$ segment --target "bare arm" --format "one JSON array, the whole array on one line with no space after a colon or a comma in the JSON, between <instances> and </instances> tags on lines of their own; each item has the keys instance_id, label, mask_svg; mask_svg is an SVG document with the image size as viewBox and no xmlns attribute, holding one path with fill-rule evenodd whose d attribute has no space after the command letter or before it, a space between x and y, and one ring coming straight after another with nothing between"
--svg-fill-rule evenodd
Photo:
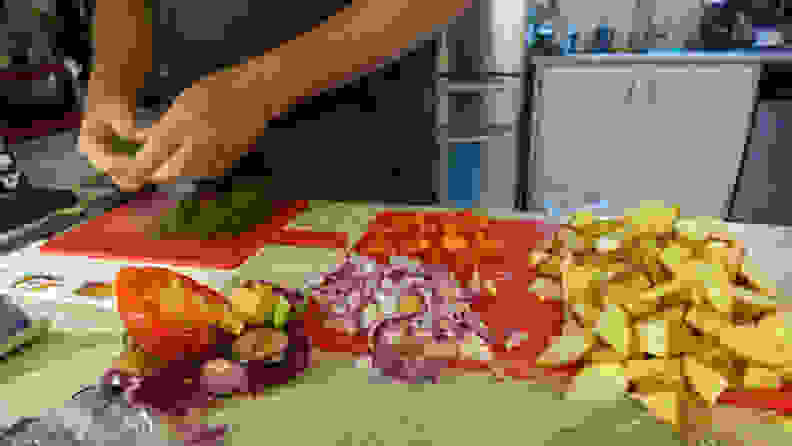
<instances>
[{"instance_id":1,"label":"bare arm","mask_svg":"<svg viewBox=\"0 0 792 446\"><path fill-rule=\"evenodd\" d=\"M143 86L144 75L152 69L152 24L146 9L148 0L97 0L95 10L95 71L91 77L99 82L92 82L91 88L101 87L107 95L133 98L136 91Z\"/></svg>"},{"instance_id":2,"label":"bare arm","mask_svg":"<svg viewBox=\"0 0 792 446\"><path fill-rule=\"evenodd\" d=\"M323 90L334 87L363 73L374 70L379 65L398 55L402 50L446 24L454 17L463 13L472 0L358 0L311 32L303 35L258 58L251 59L243 69L244 76L240 83L240 88L247 88L254 94L257 89L261 89L261 94L273 108L273 117L282 113L300 98L317 94Z\"/></svg>"}]
</instances>

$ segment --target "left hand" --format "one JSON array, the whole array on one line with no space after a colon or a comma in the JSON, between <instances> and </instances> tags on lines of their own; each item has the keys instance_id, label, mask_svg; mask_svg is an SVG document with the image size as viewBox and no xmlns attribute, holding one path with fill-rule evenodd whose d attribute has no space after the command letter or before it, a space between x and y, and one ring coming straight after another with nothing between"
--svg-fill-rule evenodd
<instances>
[{"instance_id":1,"label":"left hand","mask_svg":"<svg viewBox=\"0 0 792 446\"><path fill-rule=\"evenodd\" d=\"M265 101L259 101L251 98L248 89L252 76L245 72L244 65L213 73L195 83L178 97L159 121L150 128L140 132L145 144L123 176L116 180L123 190L137 190L147 183L168 183L180 177L205 177L220 176L238 159L248 151L271 117L271 112Z\"/></svg>"}]
</instances>

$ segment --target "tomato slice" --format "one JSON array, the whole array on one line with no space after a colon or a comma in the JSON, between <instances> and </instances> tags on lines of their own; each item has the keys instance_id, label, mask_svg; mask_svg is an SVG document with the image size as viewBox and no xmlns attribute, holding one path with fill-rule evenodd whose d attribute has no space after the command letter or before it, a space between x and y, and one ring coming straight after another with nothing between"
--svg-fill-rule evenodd
<instances>
[{"instance_id":1,"label":"tomato slice","mask_svg":"<svg viewBox=\"0 0 792 446\"><path fill-rule=\"evenodd\" d=\"M186 276L164 268L150 267L137 268L133 267L125 267L118 272L113 284L117 302L118 312L128 332L145 351L166 360L178 359L201 355L210 351L216 342L216 328L213 322L217 320L226 301L222 294L193 280Z\"/></svg>"}]
</instances>

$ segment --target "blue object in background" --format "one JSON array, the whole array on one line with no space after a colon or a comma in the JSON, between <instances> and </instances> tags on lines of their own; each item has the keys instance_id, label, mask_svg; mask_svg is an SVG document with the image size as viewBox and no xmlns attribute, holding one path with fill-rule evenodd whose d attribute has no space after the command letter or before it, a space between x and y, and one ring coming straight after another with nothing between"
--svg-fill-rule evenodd
<instances>
[{"instance_id":1,"label":"blue object in background","mask_svg":"<svg viewBox=\"0 0 792 446\"><path fill-rule=\"evenodd\" d=\"M565 43L565 52L568 54L575 54L577 47L578 33L574 30L574 25L570 25L570 31L568 32L567 39Z\"/></svg>"},{"instance_id":2,"label":"blue object in background","mask_svg":"<svg viewBox=\"0 0 792 446\"><path fill-rule=\"evenodd\" d=\"M526 18L524 38L526 48L531 48L535 45L536 39L536 31L537 27L536 20L536 8L529 8L526 12Z\"/></svg>"},{"instance_id":3,"label":"blue object in background","mask_svg":"<svg viewBox=\"0 0 792 446\"><path fill-rule=\"evenodd\" d=\"M480 196L480 188L481 148L479 143L458 143L460 144L449 144L448 163L448 198L454 207L465 208L472 208L476 206Z\"/></svg>"},{"instance_id":4,"label":"blue object in background","mask_svg":"<svg viewBox=\"0 0 792 446\"><path fill-rule=\"evenodd\" d=\"M600 26L598 29L598 39L599 49L603 51L608 50L610 39L610 29L606 26Z\"/></svg>"},{"instance_id":5,"label":"blue object in background","mask_svg":"<svg viewBox=\"0 0 792 446\"><path fill-rule=\"evenodd\" d=\"M537 40L553 40L553 31L551 23L544 23L537 26L536 30Z\"/></svg>"}]
</instances>

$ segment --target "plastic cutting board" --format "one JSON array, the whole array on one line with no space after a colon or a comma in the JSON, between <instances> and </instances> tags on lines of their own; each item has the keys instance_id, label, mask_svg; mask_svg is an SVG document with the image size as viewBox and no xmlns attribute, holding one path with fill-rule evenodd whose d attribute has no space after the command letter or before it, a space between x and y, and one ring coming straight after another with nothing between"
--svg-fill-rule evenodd
<instances>
[{"instance_id":1,"label":"plastic cutting board","mask_svg":"<svg viewBox=\"0 0 792 446\"><path fill-rule=\"evenodd\" d=\"M197 240L193 239L157 240L146 235L139 223L140 219L157 212L151 209L160 209L173 205L168 203L167 194L159 193L143 194L137 199L56 236L40 247L40 253L48 255L77 256L134 263L146 263L210 269L229 270L236 268L256 253L258 249L267 244L279 244L310 247L343 248L347 242L347 233L325 233L302 230L288 230L284 228L291 220L308 208L309 202L305 200L275 202L274 214L269 221L256 225L253 230L228 240Z\"/></svg>"},{"instance_id":2,"label":"plastic cutting board","mask_svg":"<svg viewBox=\"0 0 792 446\"><path fill-rule=\"evenodd\" d=\"M502 342L491 346L495 359L507 360L513 366L504 371L506 375L518 379L532 377L536 359L549 345L553 338L561 335L563 309L560 302L543 302L527 289L536 278L535 271L529 264L529 252L543 236L558 228L539 221L508 221L488 220L488 238L504 241L502 257L489 259L480 265L481 280L495 280L497 295L481 295L472 307L481 314L482 320L493 330L502 333L518 329L529 335L518 347L507 351ZM471 213L427 213L383 212L369 226L369 230L354 247L354 252L374 258L379 262L386 263L389 256L408 256L403 240L415 239L416 227L399 228L395 221L423 216L423 225L459 224L460 229L464 226L463 220ZM776 410L779 415L792 415L792 383L785 383L780 390L728 391L719 396L719 403L740 407ZM316 320L306 324L316 343L324 350L366 354L368 350L367 338L363 336L345 336L323 327ZM425 252L410 256L424 260L431 255L449 265L460 264L455 257L464 256L464 250L429 254ZM575 376L583 366L579 361L554 368L543 369L547 375ZM471 360L453 362L452 367L474 370L486 368L483 362ZM457 271L452 267L458 278L465 280L468 271ZM386 253L371 249L373 245L387 246ZM313 303L310 311L319 311L319 306Z\"/></svg>"},{"instance_id":3,"label":"plastic cutting board","mask_svg":"<svg viewBox=\"0 0 792 446\"><path fill-rule=\"evenodd\" d=\"M482 295L473 306L490 328L501 335L514 330L528 331L530 337L508 352L502 342L492 347L496 358L512 360L531 368L539 354L545 350L553 337L561 334L563 308L559 302L541 302L537 296L526 291L535 277L535 272L529 264L529 250L556 227L537 221L509 221L489 220L487 230L488 238L502 241L504 246L497 257L489 258L479 266L481 280L494 280L498 296ZM461 281L469 279L463 259L467 250L424 252L410 255L404 241L416 238L417 228L399 228L394 223L395 219L414 218L422 216L424 225L437 227L446 224L464 226L464 221L472 215L468 213L427 213L385 212L379 214L369 226L368 231L353 248L356 253L370 257L381 263L387 263L389 256L406 256L419 259L424 263L441 263L447 265ZM320 326L319 322L311 321L305 329L310 330L314 341L322 350L355 353L366 353L369 346L366 336L345 336ZM469 369L480 369L486 367L484 362L470 360L456 362L453 367ZM509 375L518 378L527 370L512 369L504 371ZM548 373L575 373L566 366L555 370L548 369ZM371 249L375 246L389 246L385 253ZM308 311L320 311L317 304Z\"/></svg>"}]
</instances>

